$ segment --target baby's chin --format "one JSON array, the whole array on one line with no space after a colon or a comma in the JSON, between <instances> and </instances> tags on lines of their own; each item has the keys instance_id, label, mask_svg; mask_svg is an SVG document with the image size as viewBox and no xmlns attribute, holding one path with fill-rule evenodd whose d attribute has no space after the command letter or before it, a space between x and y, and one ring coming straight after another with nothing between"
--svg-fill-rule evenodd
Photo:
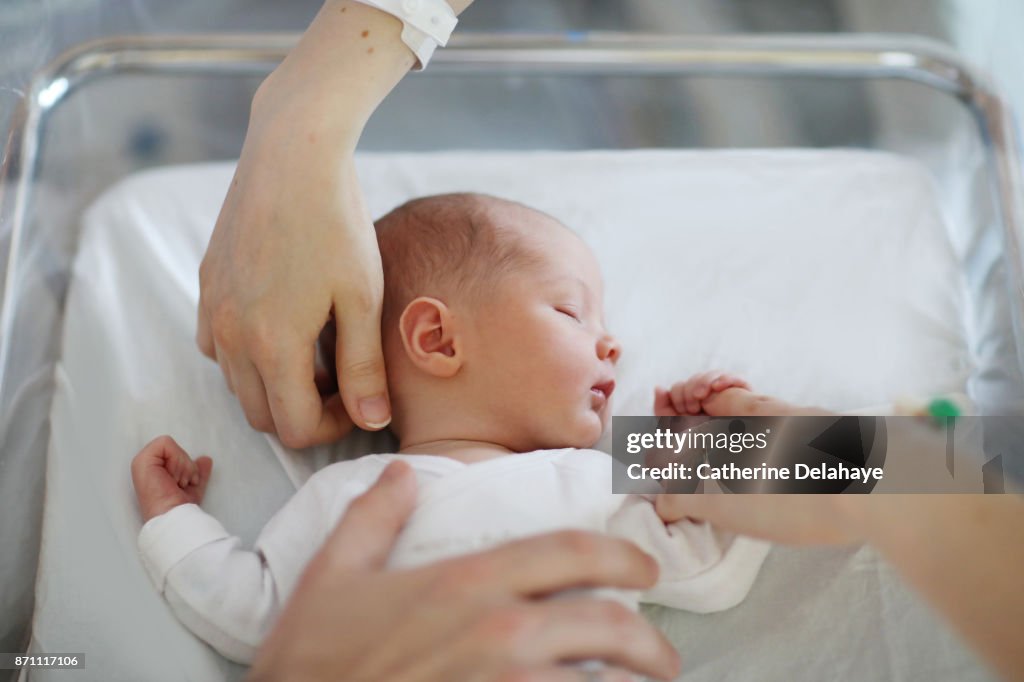
<instances>
[{"instance_id":1,"label":"baby's chin","mask_svg":"<svg viewBox=\"0 0 1024 682\"><path fill-rule=\"evenodd\" d=\"M605 421L595 413L591 412L585 416L571 430L571 437L568 438L569 442L562 447L567 447L579 449L589 449L598 443L603 433L605 426Z\"/></svg>"},{"instance_id":2,"label":"baby's chin","mask_svg":"<svg viewBox=\"0 0 1024 682\"><path fill-rule=\"evenodd\" d=\"M549 421L543 424L536 424L537 429L530 429L533 433L533 450L559 449L567 448L582 449L590 449L599 442L608 420L592 410L588 410L583 412L574 414L569 418L562 418L553 424Z\"/></svg>"}]
</instances>

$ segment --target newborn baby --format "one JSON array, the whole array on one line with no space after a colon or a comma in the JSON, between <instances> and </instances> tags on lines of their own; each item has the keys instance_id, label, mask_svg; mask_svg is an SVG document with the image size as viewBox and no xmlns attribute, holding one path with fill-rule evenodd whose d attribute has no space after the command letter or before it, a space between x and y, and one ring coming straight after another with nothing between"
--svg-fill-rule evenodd
<instances>
[{"instance_id":1,"label":"newborn baby","mask_svg":"<svg viewBox=\"0 0 1024 682\"><path fill-rule=\"evenodd\" d=\"M476 194L452 194L413 200L376 222L385 278L382 333L398 452L336 463L317 472L267 524L250 551L198 506L213 464L207 456L194 461L169 439L140 453L132 464L133 479L145 523L138 538L142 561L155 585L184 624L228 658L248 663L304 570L353 499L368 489L389 462L401 458L415 470L420 488L417 506L388 560L393 567L406 567L485 549L517 537L570 528L604 531L633 540L660 563L660 582L640 599L703 613L730 608L745 598L766 554L768 546L686 520L665 524L648 498L612 494L612 458L592 448L608 423L620 346L604 325L601 276L596 260L584 242L552 217L517 203ZM704 375L656 393L655 412L674 415L691 413L713 403L722 414L747 409L751 394L741 382L728 376Z\"/></svg>"}]
</instances>

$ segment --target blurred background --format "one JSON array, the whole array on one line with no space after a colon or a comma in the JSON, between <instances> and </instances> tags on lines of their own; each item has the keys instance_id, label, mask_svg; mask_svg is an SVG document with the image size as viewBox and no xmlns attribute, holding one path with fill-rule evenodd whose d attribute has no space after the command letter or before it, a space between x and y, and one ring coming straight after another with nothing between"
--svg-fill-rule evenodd
<instances>
[{"instance_id":1,"label":"blurred background","mask_svg":"<svg viewBox=\"0 0 1024 682\"><path fill-rule=\"evenodd\" d=\"M606 101L608 83L574 84L568 93L557 86L507 81L500 91L463 85L460 95L469 106L448 107L449 93L416 93L419 105L446 112L433 123L451 134L457 147L515 146L526 141L548 147L588 146L586 127L601 127L601 136L614 135L619 146L645 146L671 139L675 144L699 146L856 144L899 120L899 103L868 103L857 87L803 81L782 87L739 83L703 91L692 82L652 94L617 83L619 106L594 108L595 101ZM513 1L479 0L463 14L459 31L554 32L569 30L707 34L733 33L884 32L914 33L950 42L975 63L993 73L1002 89L1024 110L1024 4L1018 0L520 0ZM316 0L0 0L0 130L6 130L14 107L24 93L32 73L68 47L91 39L122 33L302 31L322 2ZM223 83L197 82L195 87L147 94L129 87L106 101L92 104L89 116L116 123L124 133L117 150L126 169L185 160L196 150L203 157L236 155L247 112L236 103L239 94ZM419 148L425 142L385 111L363 146L371 148ZM559 123L544 133L516 129L535 117L540 106L545 120ZM197 115L218 123L200 134L183 126ZM494 139L494 116L508 124L500 140ZM90 127L90 117L76 121L83 131ZM486 112L491 125L480 125L480 112ZM749 141L737 135L736 131L751 130ZM552 86L559 91L554 102L549 94Z\"/></svg>"}]
</instances>

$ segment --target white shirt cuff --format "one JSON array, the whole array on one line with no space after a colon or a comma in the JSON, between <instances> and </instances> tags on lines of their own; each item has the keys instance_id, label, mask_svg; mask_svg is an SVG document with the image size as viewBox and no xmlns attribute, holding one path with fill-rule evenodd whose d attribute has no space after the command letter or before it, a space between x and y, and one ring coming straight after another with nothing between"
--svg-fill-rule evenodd
<instances>
[{"instance_id":1,"label":"white shirt cuff","mask_svg":"<svg viewBox=\"0 0 1024 682\"><path fill-rule=\"evenodd\" d=\"M195 550L214 541L232 537L221 524L195 504L182 504L146 522L140 531L138 538L138 548L143 566L160 594L164 593L167 574L174 566Z\"/></svg>"}]
</instances>

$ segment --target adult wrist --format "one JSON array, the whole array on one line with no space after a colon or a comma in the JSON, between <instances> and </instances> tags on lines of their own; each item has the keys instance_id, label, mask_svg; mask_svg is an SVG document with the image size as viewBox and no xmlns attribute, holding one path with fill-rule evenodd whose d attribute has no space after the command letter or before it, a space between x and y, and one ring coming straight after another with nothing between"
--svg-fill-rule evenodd
<instances>
[{"instance_id":1,"label":"adult wrist","mask_svg":"<svg viewBox=\"0 0 1024 682\"><path fill-rule=\"evenodd\" d=\"M306 126L317 136L329 134L332 144L344 140L353 148L368 120L380 103L416 62L416 58L401 40L402 22L391 15L355 0L328 0L293 50L260 86L254 98L250 125L279 119L292 120L295 126Z\"/></svg>"},{"instance_id":2,"label":"adult wrist","mask_svg":"<svg viewBox=\"0 0 1024 682\"><path fill-rule=\"evenodd\" d=\"M288 82L288 75L275 71L262 82L253 97L247 135L269 135L273 138L285 139L294 136L298 141L303 137L309 143L336 153L353 153L372 110L356 107L351 100L346 100L345 92L331 92L313 87L307 88L300 84Z\"/></svg>"},{"instance_id":3,"label":"adult wrist","mask_svg":"<svg viewBox=\"0 0 1024 682\"><path fill-rule=\"evenodd\" d=\"M915 495L879 493L874 495L850 494L831 495L835 502L836 519L841 531L852 541L869 544L887 556L913 547L924 533L923 529L930 524L931 507Z\"/></svg>"},{"instance_id":4,"label":"adult wrist","mask_svg":"<svg viewBox=\"0 0 1024 682\"><path fill-rule=\"evenodd\" d=\"M829 494L828 498L832 503L833 520L840 535L855 542L872 544L872 533L869 528L870 514L870 508L876 500L865 495L855 494Z\"/></svg>"},{"instance_id":5,"label":"adult wrist","mask_svg":"<svg viewBox=\"0 0 1024 682\"><path fill-rule=\"evenodd\" d=\"M402 41L416 57L418 62L418 70L425 68L437 46L445 46L458 21L452 9L445 0L356 0L359 2L387 13L402 22L403 29L400 35Z\"/></svg>"}]
</instances>

